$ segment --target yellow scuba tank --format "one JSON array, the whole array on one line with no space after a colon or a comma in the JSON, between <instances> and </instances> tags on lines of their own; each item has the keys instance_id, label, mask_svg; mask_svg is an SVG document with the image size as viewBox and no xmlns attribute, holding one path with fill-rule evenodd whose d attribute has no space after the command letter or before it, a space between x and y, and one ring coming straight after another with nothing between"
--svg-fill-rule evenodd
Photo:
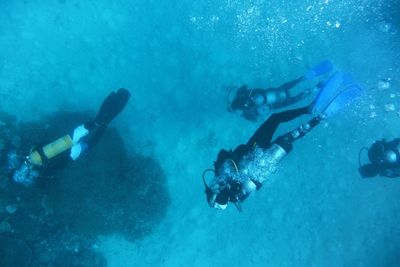
<instances>
[{"instance_id":1,"label":"yellow scuba tank","mask_svg":"<svg viewBox=\"0 0 400 267\"><path fill-rule=\"evenodd\" d=\"M37 149L30 152L29 157L28 155L28 160L31 164L39 166L42 166L44 162L56 156L69 149L73 146L73 142L70 136L69 135L65 135L65 136L59 138L53 142L44 146L42 149L43 153L41 154ZM42 158L44 155L45 159Z\"/></svg>"}]
</instances>

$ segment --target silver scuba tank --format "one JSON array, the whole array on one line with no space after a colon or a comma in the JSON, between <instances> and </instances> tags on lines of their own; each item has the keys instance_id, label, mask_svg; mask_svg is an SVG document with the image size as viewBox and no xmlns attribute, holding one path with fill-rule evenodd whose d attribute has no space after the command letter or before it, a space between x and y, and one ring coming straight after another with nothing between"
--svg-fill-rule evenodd
<instances>
[{"instance_id":1,"label":"silver scuba tank","mask_svg":"<svg viewBox=\"0 0 400 267\"><path fill-rule=\"evenodd\" d=\"M265 104L270 105L282 102L286 100L287 96L285 91L281 90L272 90L274 91L270 91L266 92L266 99Z\"/></svg>"},{"instance_id":2,"label":"silver scuba tank","mask_svg":"<svg viewBox=\"0 0 400 267\"><path fill-rule=\"evenodd\" d=\"M278 164L287 154L287 153L282 147L275 143L273 143L266 151L270 157L270 162L273 164Z\"/></svg>"},{"instance_id":3,"label":"silver scuba tank","mask_svg":"<svg viewBox=\"0 0 400 267\"><path fill-rule=\"evenodd\" d=\"M276 172L279 164L282 159L288 154L280 145L274 143L267 149L257 149L247 157L242 160L240 164L240 170L235 176L236 179L243 182L247 180L251 180L256 181L262 183L272 174Z\"/></svg>"}]
</instances>

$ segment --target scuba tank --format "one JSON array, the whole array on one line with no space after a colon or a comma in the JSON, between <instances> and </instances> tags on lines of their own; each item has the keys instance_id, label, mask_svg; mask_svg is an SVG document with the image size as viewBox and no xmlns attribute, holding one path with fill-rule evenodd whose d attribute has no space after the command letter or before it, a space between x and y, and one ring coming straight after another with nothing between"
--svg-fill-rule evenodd
<instances>
[{"instance_id":1,"label":"scuba tank","mask_svg":"<svg viewBox=\"0 0 400 267\"><path fill-rule=\"evenodd\" d=\"M261 187L263 182L272 174L276 172L279 164L282 160L287 155L287 151L283 148L281 144L276 142L272 143L270 147L266 149L258 149L251 154L241 162L241 167L239 172L237 175L239 180L243 181L250 180L255 183L258 189Z\"/></svg>"},{"instance_id":2,"label":"scuba tank","mask_svg":"<svg viewBox=\"0 0 400 267\"><path fill-rule=\"evenodd\" d=\"M275 165L277 165L287 154L287 153L284 148L283 148L279 145L277 143L273 143L270 148L269 148L265 151L268 151L270 156L271 156L271 159L269 159L269 162Z\"/></svg>"},{"instance_id":3,"label":"scuba tank","mask_svg":"<svg viewBox=\"0 0 400 267\"><path fill-rule=\"evenodd\" d=\"M60 154L69 149L73 146L73 142L70 136L69 135L65 135L65 136L59 138L53 142L46 145L39 149L36 149L32 150L27 158L28 162L32 164L32 165L41 166L45 163L50 159Z\"/></svg>"},{"instance_id":4,"label":"scuba tank","mask_svg":"<svg viewBox=\"0 0 400 267\"><path fill-rule=\"evenodd\" d=\"M287 98L288 97L285 91L283 90L272 90L266 92L265 103L265 104L270 105L277 104L275 103L280 103L284 102Z\"/></svg>"}]
</instances>

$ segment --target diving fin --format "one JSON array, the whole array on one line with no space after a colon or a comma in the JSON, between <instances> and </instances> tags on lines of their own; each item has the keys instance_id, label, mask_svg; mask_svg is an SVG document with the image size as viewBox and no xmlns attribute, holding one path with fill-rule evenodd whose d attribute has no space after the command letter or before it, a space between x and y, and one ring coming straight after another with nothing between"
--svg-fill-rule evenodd
<instances>
[{"instance_id":1,"label":"diving fin","mask_svg":"<svg viewBox=\"0 0 400 267\"><path fill-rule=\"evenodd\" d=\"M315 115L324 114L325 116L329 116L335 113L343 107L349 105L362 94L362 90L360 86L354 83L351 76L338 71L332 75L332 76L324 85L320 90L316 98L313 103L310 107L310 113Z\"/></svg>"},{"instance_id":2,"label":"diving fin","mask_svg":"<svg viewBox=\"0 0 400 267\"><path fill-rule=\"evenodd\" d=\"M321 62L313 68L308 71L303 77L303 80L310 80L316 77L327 73L333 70L333 64L330 60L326 60Z\"/></svg>"},{"instance_id":3,"label":"diving fin","mask_svg":"<svg viewBox=\"0 0 400 267\"><path fill-rule=\"evenodd\" d=\"M336 113L343 108L349 106L357 99L362 95L363 91L361 87L357 84L351 84L347 86L337 95L334 98L326 108L323 112L324 115L328 117Z\"/></svg>"},{"instance_id":4,"label":"diving fin","mask_svg":"<svg viewBox=\"0 0 400 267\"><path fill-rule=\"evenodd\" d=\"M95 123L101 125L108 125L125 107L130 97L130 94L128 90L121 88L116 92L112 92L103 102L98 114L95 119Z\"/></svg>"}]
</instances>

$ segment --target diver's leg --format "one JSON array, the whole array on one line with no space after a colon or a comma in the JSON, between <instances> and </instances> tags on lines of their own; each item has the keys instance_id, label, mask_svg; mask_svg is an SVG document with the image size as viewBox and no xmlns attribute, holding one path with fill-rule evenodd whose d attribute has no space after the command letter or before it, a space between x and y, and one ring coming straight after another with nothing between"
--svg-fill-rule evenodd
<instances>
[{"instance_id":1,"label":"diver's leg","mask_svg":"<svg viewBox=\"0 0 400 267\"><path fill-rule=\"evenodd\" d=\"M75 143L78 143L80 139L81 139L90 133L90 135L85 138L84 142L86 146L90 148L94 146L98 141L104 132L108 125L125 107L130 97L130 93L125 89L120 88L117 92L111 92L103 102L97 115L95 119L87 122L82 126L77 127L74 132L74 137L73 139Z\"/></svg>"},{"instance_id":2,"label":"diver's leg","mask_svg":"<svg viewBox=\"0 0 400 267\"><path fill-rule=\"evenodd\" d=\"M300 77L300 78L290 81L286 83L285 83L276 89L279 90L283 90L287 91L294 87L295 86L302 81L303 81L303 77Z\"/></svg>"},{"instance_id":3,"label":"diver's leg","mask_svg":"<svg viewBox=\"0 0 400 267\"><path fill-rule=\"evenodd\" d=\"M272 104L271 105L271 109L277 109L286 107L294 104L301 101L312 93L312 90L308 89L307 89L294 96L290 96L290 94L287 90L286 94L288 97L283 102L279 102Z\"/></svg>"},{"instance_id":4,"label":"diver's leg","mask_svg":"<svg viewBox=\"0 0 400 267\"><path fill-rule=\"evenodd\" d=\"M101 125L107 125L123 110L127 103L130 97L130 92L125 89L119 89L116 93L112 92L103 102L101 107L94 121L96 124Z\"/></svg>"},{"instance_id":5,"label":"diver's leg","mask_svg":"<svg viewBox=\"0 0 400 267\"><path fill-rule=\"evenodd\" d=\"M274 142L281 146L288 154L292 149L292 144L297 140L303 137L309 132L316 126L320 123L323 118L323 117L318 116L308 121L308 122L301 125L292 131L278 137Z\"/></svg>"},{"instance_id":6,"label":"diver's leg","mask_svg":"<svg viewBox=\"0 0 400 267\"><path fill-rule=\"evenodd\" d=\"M266 148L269 146L273 136L280 123L290 121L300 116L308 113L309 106L306 107L294 109L278 113L273 114L258 128L254 134L246 144L251 146L256 145L262 148Z\"/></svg>"},{"instance_id":7,"label":"diver's leg","mask_svg":"<svg viewBox=\"0 0 400 267\"><path fill-rule=\"evenodd\" d=\"M98 127L94 130L93 136L92 134L86 141L87 147L89 149L95 146L96 145L103 134L107 127L106 125L102 125Z\"/></svg>"},{"instance_id":8,"label":"diver's leg","mask_svg":"<svg viewBox=\"0 0 400 267\"><path fill-rule=\"evenodd\" d=\"M103 126L107 126L125 107L130 97L130 93L125 89L120 89L116 92L111 92L103 102L95 119L84 124L84 128L90 132L96 130L96 134L100 134L100 133L104 132L104 129L99 130L99 128L103 128Z\"/></svg>"}]
</instances>

